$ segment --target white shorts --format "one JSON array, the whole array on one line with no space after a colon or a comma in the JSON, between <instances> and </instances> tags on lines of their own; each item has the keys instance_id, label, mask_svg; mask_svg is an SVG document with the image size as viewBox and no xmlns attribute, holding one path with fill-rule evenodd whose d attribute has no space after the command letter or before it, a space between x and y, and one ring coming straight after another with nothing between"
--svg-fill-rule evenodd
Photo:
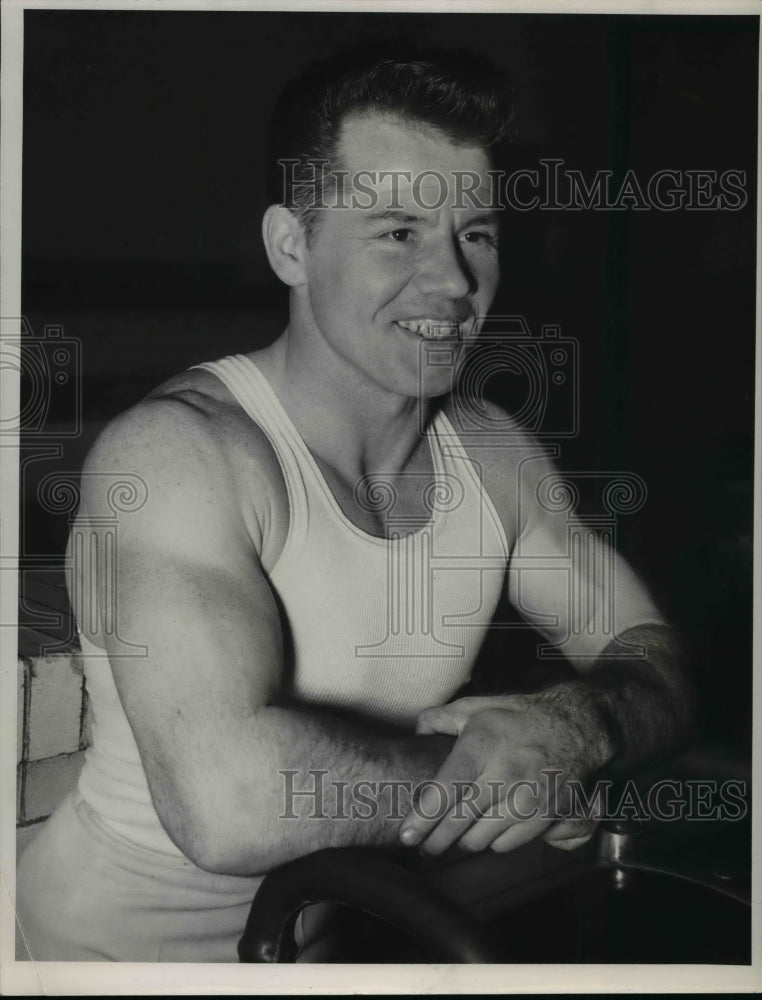
<instances>
[{"instance_id":1,"label":"white shorts","mask_svg":"<svg viewBox=\"0 0 762 1000\"><path fill-rule=\"evenodd\" d=\"M135 845L107 825L74 790L33 839L19 861L17 876L17 958L43 961L238 962L236 947L244 928L251 903L262 878L221 875L203 871L187 859L161 854Z\"/></svg>"}]
</instances>

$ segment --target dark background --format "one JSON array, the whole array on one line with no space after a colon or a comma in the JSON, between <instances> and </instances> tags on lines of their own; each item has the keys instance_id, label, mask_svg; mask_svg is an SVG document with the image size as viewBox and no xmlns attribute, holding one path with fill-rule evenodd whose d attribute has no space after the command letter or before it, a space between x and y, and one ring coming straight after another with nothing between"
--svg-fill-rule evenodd
<instances>
[{"instance_id":1,"label":"dark background","mask_svg":"<svg viewBox=\"0 0 762 1000\"><path fill-rule=\"evenodd\" d=\"M741 211L508 211L502 236L504 280L494 312L524 315L533 331L550 322L579 342L581 431L562 443L560 465L567 470L633 471L648 484L648 502L618 526L619 543L691 642L706 738L746 751L751 731L752 456L754 373L756 131L758 20L749 17L94 11L25 11L23 207L23 310L37 339L51 323L81 344L77 377L55 388L44 421L27 434L23 468L22 559L41 578L61 562L69 516L40 501L38 486L50 472L76 472L99 427L166 377L198 361L260 346L281 332L286 314L286 293L268 269L259 235L264 183L263 136L270 107L282 85L307 62L356 41L408 34L427 44L470 47L510 70L521 107L511 166L537 166L539 157L559 157L590 179L601 168L621 174L630 166L644 180L659 169L746 170L748 203ZM78 428L73 389L82 387L83 419ZM55 370L50 346L39 347Z\"/></svg>"}]
</instances>

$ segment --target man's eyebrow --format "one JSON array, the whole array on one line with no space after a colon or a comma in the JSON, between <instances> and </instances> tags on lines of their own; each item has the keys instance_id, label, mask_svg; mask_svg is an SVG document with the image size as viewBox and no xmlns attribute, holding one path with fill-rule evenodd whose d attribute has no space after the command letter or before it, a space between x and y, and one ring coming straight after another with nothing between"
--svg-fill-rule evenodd
<instances>
[{"instance_id":1,"label":"man's eyebrow","mask_svg":"<svg viewBox=\"0 0 762 1000\"><path fill-rule=\"evenodd\" d=\"M488 210L468 217L463 223L461 227L476 225L498 225L500 217L497 211Z\"/></svg>"},{"instance_id":2,"label":"man's eyebrow","mask_svg":"<svg viewBox=\"0 0 762 1000\"><path fill-rule=\"evenodd\" d=\"M419 223L426 224L434 221L425 217L391 209L363 213L363 218L369 222L388 221L396 222L402 225ZM465 219L461 227L473 225L498 225L500 217L498 211L487 210L476 214Z\"/></svg>"},{"instance_id":3,"label":"man's eyebrow","mask_svg":"<svg viewBox=\"0 0 762 1000\"><path fill-rule=\"evenodd\" d=\"M402 224L421 223L426 221L423 217L396 210L389 209L386 210L364 214L365 219L372 222L379 221L394 221Z\"/></svg>"}]
</instances>

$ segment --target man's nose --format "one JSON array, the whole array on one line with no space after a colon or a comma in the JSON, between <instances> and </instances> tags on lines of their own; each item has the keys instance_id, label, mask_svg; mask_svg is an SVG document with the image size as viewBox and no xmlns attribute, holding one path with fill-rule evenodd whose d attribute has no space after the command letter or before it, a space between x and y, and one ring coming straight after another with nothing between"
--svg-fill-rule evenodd
<instances>
[{"instance_id":1,"label":"man's nose","mask_svg":"<svg viewBox=\"0 0 762 1000\"><path fill-rule=\"evenodd\" d=\"M466 262L458 242L452 238L439 241L425 256L416 275L415 284L420 292L427 295L437 295L450 299L461 299L475 291L476 281Z\"/></svg>"}]
</instances>

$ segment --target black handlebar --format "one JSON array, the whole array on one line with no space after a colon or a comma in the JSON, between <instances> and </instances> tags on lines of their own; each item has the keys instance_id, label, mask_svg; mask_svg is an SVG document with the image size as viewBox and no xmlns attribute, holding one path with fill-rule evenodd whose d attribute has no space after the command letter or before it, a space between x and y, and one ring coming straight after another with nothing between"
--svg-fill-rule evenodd
<instances>
[{"instance_id":1,"label":"black handlebar","mask_svg":"<svg viewBox=\"0 0 762 1000\"><path fill-rule=\"evenodd\" d=\"M478 923L470 918L460 907L417 876L373 851L348 848L322 850L288 863L268 874L263 881L252 904L244 933L238 945L239 960L244 963L294 962L297 951L294 930L299 912L310 903L333 902L354 908L382 919L410 936L426 951L429 961L451 963L490 963L496 961L483 942Z\"/></svg>"}]
</instances>

